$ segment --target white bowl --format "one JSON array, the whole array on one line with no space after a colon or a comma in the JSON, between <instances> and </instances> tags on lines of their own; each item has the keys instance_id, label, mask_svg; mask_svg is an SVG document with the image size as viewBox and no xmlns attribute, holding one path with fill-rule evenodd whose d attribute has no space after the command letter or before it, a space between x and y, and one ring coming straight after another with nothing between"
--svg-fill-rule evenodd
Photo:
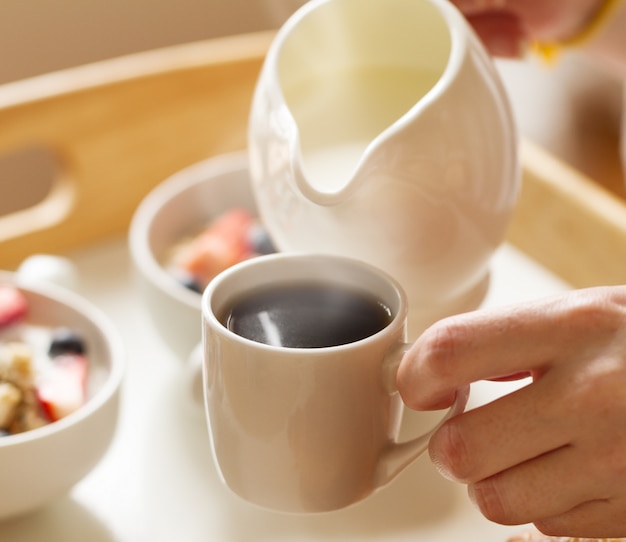
<instances>
[{"instance_id":1,"label":"white bowl","mask_svg":"<svg viewBox=\"0 0 626 542\"><path fill-rule=\"evenodd\" d=\"M33 286L30 281L27 285L14 273L0 272L0 284L14 285L22 292L28 303L28 312L22 325L50 327L68 327L79 331L86 343L89 366L86 403L77 410L63 418L44 426L17 434L0 437L0 519L26 513L41 507L66 492L92 470L104 455L113 439L117 425L120 389L125 367L125 354L118 332L101 312L79 296L61 288L52 286ZM0 339L10 331L0 331Z\"/></svg>"},{"instance_id":2,"label":"white bowl","mask_svg":"<svg viewBox=\"0 0 626 542\"><path fill-rule=\"evenodd\" d=\"M201 339L201 294L187 288L178 282L164 267L163 260L168 250L183 238L205 226L211 218L232 207L241 207L256 215L256 207L249 179L247 155L244 151L217 156L200 162L179 171L161 183L147 195L138 207L132 219L129 234L130 253L138 276L138 286L158 334L179 359L187 360Z\"/></svg>"}]
</instances>

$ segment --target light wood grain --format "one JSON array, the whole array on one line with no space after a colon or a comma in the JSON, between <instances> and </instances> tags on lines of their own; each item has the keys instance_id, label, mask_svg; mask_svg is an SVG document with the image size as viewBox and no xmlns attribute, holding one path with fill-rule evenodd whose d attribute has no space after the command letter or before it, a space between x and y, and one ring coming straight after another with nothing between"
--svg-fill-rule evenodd
<instances>
[{"instance_id":1,"label":"light wood grain","mask_svg":"<svg viewBox=\"0 0 626 542\"><path fill-rule=\"evenodd\" d=\"M31 145L43 145L53 151L62 167L49 198L37 208L0 217L0 268L13 269L29 254L40 252L59 253L91 244L113 235L124 235L138 203L154 186L179 169L216 154L245 148L250 101L262 61L273 36L272 31L217 39L133 55L0 86L0 154ZM575 287L626 283L626 202L530 142L522 142L523 187L507 239Z\"/></svg>"},{"instance_id":2,"label":"light wood grain","mask_svg":"<svg viewBox=\"0 0 626 542\"><path fill-rule=\"evenodd\" d=\"M617 196L529 141L523 141L521 149L521 160L523 167L522 191L508 233L508 240L522 250L575 287L583 287L601 285L626 284L626 202Z\"/></svg>"},{"instance_id":3,"label":"light wood grain","mask_svg":"<svg viewBox=\"0 0 626 542\"><path fill-rule=\"evenodd\" d=\"M244 148L251 95L271 34L260 33L219 39L139 54L46 75L0 87L0 154L32 145L44 146L54 153L61 167L52 195L40 207L0 218L0 268L11 269L33 252L57 253L96 242L108 236L125 232L136 207L149 190L172 173L190 164L213 155Z\"/></svg>"}]
</instances>

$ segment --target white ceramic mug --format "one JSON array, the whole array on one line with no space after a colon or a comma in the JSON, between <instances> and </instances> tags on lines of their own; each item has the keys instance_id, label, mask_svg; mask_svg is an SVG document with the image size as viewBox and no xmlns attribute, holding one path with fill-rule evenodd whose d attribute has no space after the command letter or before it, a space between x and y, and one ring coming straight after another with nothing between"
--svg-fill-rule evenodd
<instances>
[{"instance_id":1,"label":"white ceramic mug","mask_svg":"<svg viewBox=\"0 0 626 542\"><path fill-rule=\"evenodd\" d=\"M204 357L203 374L206 409L214 456L222 478L229 488L248 501L270 509L298 513L322 512L342 508L359 501L385 485L426 450L431 434L445 419L462 411L467 401L467 393L460 393L455 405L443 414L436 426L406 442L398 442L403 406L395 384L396 370L406 346L407 301L402 288L387 274L368 264L339 256L290 253L260 257L234 266L217 276L205 290L202 301ZM267 345L239 336L225 326L222 316L234 300L265 287L292 283L320 281L346 288L356 288L374 297L390 310L391 320L382 330L361 340L342 345L316 348L298 348Z\"/></svg>"}]
</instances>

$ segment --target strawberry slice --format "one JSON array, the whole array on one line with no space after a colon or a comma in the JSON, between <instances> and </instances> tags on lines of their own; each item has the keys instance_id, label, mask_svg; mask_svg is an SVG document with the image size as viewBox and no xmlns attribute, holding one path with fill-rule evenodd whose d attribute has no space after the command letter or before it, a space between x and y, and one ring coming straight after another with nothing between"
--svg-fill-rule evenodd
<instances>
[{"instance_id":1,"label":"strawberry slice","mask_svg":"<svg viewBox=\"0 0 626 542\"><path fill-rule=\"evenodd\" d=\"M51 421L56 421L75 411L85 403L86 397L86 387L88 363L84 355L64 354L54 358L53 363L41 376L36 387L36 393L43 410Z\"/></svg>"},{"instance_id":2,"label":"strawberry slice","mask_svg":"<svg viewBox=\"0 0 626 542\"><path fill-rule=\"evenodd\" d=\"M208 227L205 231L195 238L183 253L180 264L182 268L195 277L203 286L218 273L250 256L252 251L249 239L249 231L254 221L254 217L246 209L234 208L217 217Z\"/></svg>"},{"instance_id":3,"label":"strawberry slice","mask_svg":"<svg viewBox=\"0 0 626 542\"><path fill-rule=\"evenodd\" d=\"M20 320L26 313L28 309L27 301L23 294L15 287L7 285L0 285L0 328L7 326Z\"/></svg>"},{"instance_id":4,"label":"strawberry slice","mask_svg":"<svg viewBox=\"0 0 626 542\"><path fill-rule=\"evenodd\" d=\"M241 250L249 249L248 237L248 233L255 219L250 212L242 208L232 208L215 218L209 227L209 231L218 234Z\"/></svg>"}]
</instances>

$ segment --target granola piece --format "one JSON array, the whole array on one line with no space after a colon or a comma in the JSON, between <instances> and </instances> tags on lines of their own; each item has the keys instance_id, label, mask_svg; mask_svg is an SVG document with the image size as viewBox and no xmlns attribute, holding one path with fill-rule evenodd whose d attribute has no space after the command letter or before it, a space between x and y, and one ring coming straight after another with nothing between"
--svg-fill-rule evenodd
<instances>
[{"instance_id":1,"label":"granola piece","mask_svg":"<svg viewBox=\"0 0 626 542\"><path fill-rule=\"evenodd\" d=\"M11 382L21 389L33 387L34 377L34 372L32 360L32 350L28 345L18 342L12 342L4 344L0 344L0 381Z\"/></svg>"},{"instance_id":2,"label":"granola piece","mask_svg":"<svg viewBox=\"0 0 626 542\"><path fill-rule=\"evenodd\" d=\"M0 430L8 430L14 421L18 408L22 399L22 391L16 386L9 382L0 382Z\"/></svg>"},{"instance_id":3,"label":"granola piece","mask_svg":"<svg viewBox=\"0 0 626 542\"><path fill-rule=\"evenodd\" d=\"M35 371L33 365L31 348L26 344L18 342L0 343L0 430L13 434L19 433L39 427L50 422L42 412L35 392Z\"/></svg>"}]
</instances>

